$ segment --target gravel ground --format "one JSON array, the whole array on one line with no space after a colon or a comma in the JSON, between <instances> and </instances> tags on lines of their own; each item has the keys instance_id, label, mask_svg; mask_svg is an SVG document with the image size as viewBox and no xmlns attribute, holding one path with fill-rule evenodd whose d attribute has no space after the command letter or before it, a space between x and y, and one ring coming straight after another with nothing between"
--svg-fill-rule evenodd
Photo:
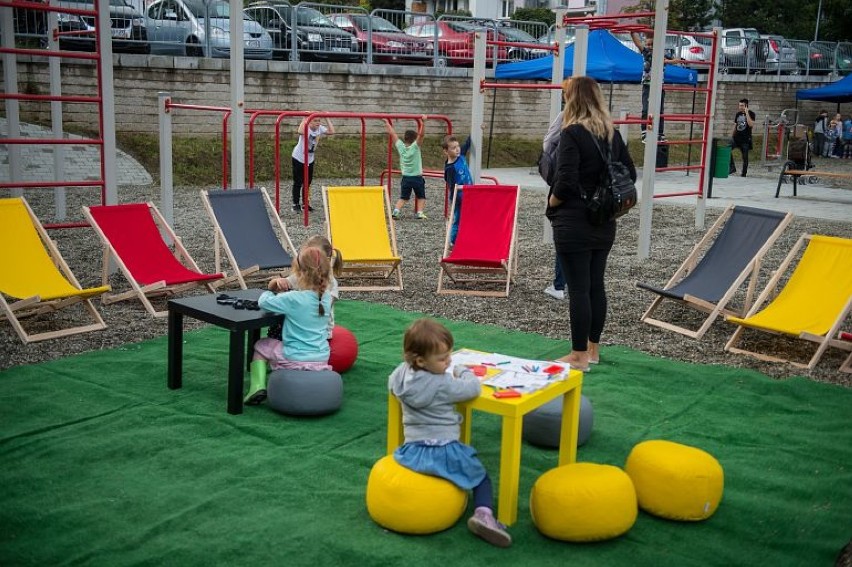
<instances>
[{"instance_id":1,"label":"gravel ground","mask_svg":"<svg viewBox=\"0 0 852 567\"><path fill-rule=\"evenodd\" d=\"M635 254L640 215L635 210L619 221L618 234L607 271L609 314L603 338L602 360L605 364L607 345L622 345L665 358L754 369L778 379L801 374L817 381L852 386L852 375L838 372L844 353L831 348L814 371L799 370L789 365L764 362L744 356L725 353L723 347L734 327L718 320L700 342L638 322L653 297L634 287L636 281L664 285L704 232L695 230L693 208L655 203L650 260L639 260ZM397 239L403 263L404 292L345 293L343 297L382 303L404 310L530 332L566 340L565 349L569 349L568 303L545 296L543 290L553 277L553 246L542 244L543 194L523 193L519 221L520 268L509 299L435 295L439 259L444 237L441 200L433 197L427 205L428 220L414 220L409 209L397 224ZM0 326L0 369L146 340L167 334L166 320L150 318L137 300L103 306L95 302L110 327L102 331L24 346L7 323ZM175 191L176 231L203 270L214 270L211 224L203 209L197 187L181 187ZM67 261L83 286L99 285L102 254L98 241L89 229L51 231ZM796 217L766 258L758 290L801 234L808 232L852 238L852 224ZM284 212L290 236L297 245L310 235L323 232L321 199L317 190L310 227L304 227L294 213ZM806 341L768 341L758 334L751 334L749 345L763 344L804 361L814 350ZM148 200L159 202L158 186L120 188L122 202ZM52 193L46 192L28 198L40 219L52 217ZM673 305L659 314L683 321L700 321L696 314ZM29 329L55 329L55 318L28 321ZM69 193L68 211L79 211L82 196ZM128 286L118 273L109 280L115 291ZM318 179L315 184L353 184L353 180ZM428 195L440 195L443 187L430 179ZM62 319L80 320L80 311L64 310ZM709 208L707 227L721 212ZM189 329L200 324L187 319ZM742 293L733 303L742 302Z\"/></svg>"}]
</instances>

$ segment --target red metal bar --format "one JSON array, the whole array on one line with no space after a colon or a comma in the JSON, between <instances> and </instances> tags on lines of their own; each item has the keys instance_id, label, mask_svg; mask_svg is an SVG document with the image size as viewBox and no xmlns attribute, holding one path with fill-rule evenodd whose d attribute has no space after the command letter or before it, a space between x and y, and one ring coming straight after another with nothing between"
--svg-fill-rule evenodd
<instances>
[{"instance_id":1,"label":"red metal bar","mask_svg":"<svg viewBox=\"0 0 852 567\"><path fill-rule=\"evenodd\" d=\"M42 226L46 229L59 229L82 228L92 228L88 223L82 223L78 222L76 223L59 223L45 224Z\"/></svg>"},{"instance_id":2,"label":"red metal bar","mask_svg":"<svg viewBox=\"0 0 852 567\"><path fill-rule=\"evenodd\" d=\"M661 198L671 197L686 196L698 196L703 193L699 190L698 191L686 192L680 192L654 195L654 199Z\"/></svg>"},{"instance_id":3,"label":"red metal bar","mask_svg":"<svg viewBox=\"0 0 852 567\"><path fill-rule=\"evenodd\" d=\"M56 138L0 138L0 144L17 145L103 145L102 139L90 138L81 138L77 139L65 138L60 139Z\"/></svg>"},{"instance_id":4,"label":"red metal bar","mask_svg":"<svg viewBox=\"0 0 852 567\"><path fill-rule=\"evenodd\" d=\"M0 100L7 99L33 101L48 101L67 102L90 103L97 103L101 102L101 97L91 97L52 95L42 95L17 93L13 94L5 93L0 93Z\"/></svg>"},{"instance_id":5,"label":"red metal bar","mask_svg":"<svg viewBox=\"0 0 852 567\"><path fill-rule=\"evenodd\" d=\"M651 11L647 12L638 12L626 14L619 14L603 15L588 17L563 17L563 26L565 22L578 23L585 23L593 21L617 20L646 18L652 18L656 16L656 12Z\"/></svg>"},{"instance_id":6,"label":"red metal bar","mask_svg":"<svg viewBox=\"0 0 852 567\"><path fill-rule=\"evenodd\" d=\"M537 43L518 42L514 42L499 40L489 40L485 40L487 45L491 45L511 47L521 47L525 48L547 50L556 52L558 49L558 45L553 45Z\"/></svg>"},{"instance_id":7,"label":"red metal bar","mask_svg":"<svg viewBox=\"0 0 852 567\"><path fill-rule=\"evenodd\" d=\"M88 9L68 8L56 6L51 6L46 3L38 2L24 1L20 0L16 1L0 0L0 7L24 8L41 12L55 12L65 14L69 14L91 16L97 17L97 6L92 9Z\"/></svg>"},{"instance_id":8,"label":"red metal bar","mask_svg":"<svg viewBox=\"0 0 852 567\"><path fill-rule=\"evenodd\" d=\"M710 89L707 87L689 87L669 85L664 85L662 90L668 91L691 92L700 92L709 93Z\"/></svg>"},{"instance_id":9,"label":"red metal bar","mask_svg":"<svg viewBox=\"0 0 852 567\"><path fill-rule=\"evenodd\" d=\"M698 139L672 140L667 139L664 143L663 141L658 141L658 144L665 145L681 145L704 144L704 138L700 138Z\"/></svg>"},{"instance_id":10,"label":"red metal bar","mask_svg":"<svg viewBox=\"0 0 852 567\"><path fill-rule=\"evenodd\" d=\"M97 60L100 54L92 53L81 52L38 49L20 48L4 48L0 47L0 53L7 53L11 54L53 57L87 60Z\"/></svg>"}]
</instances>

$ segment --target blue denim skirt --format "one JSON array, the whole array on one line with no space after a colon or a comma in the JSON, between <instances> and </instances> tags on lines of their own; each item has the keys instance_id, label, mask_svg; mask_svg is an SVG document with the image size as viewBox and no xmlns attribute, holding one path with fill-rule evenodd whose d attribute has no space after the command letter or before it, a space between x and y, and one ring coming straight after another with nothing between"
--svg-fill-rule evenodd
<instances>
[{"instance_id":1,"label":"blue denim skirt","mask_svg":"<svg viewBox=\"0 0 852 567\"><path fill-rule=\"evenodd\" d=\"M401 465L417 472L443 478L466 490L472 489L480 484L486 476L485 468L477 457L475 449L458 441L438 445L422 441L403 444L394 453L394 458Z\"/></svg>"}]
</instances>

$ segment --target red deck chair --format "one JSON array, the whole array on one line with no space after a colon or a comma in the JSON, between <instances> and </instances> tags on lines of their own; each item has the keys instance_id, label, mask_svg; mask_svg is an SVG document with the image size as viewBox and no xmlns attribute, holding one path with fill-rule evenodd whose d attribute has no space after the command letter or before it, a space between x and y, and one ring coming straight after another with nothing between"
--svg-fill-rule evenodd
<instances>
[{"instance_id":1,"label":"red deck chair","mask_svg":"<svg viewBox=\"0 0 852 567\"><path fill-rule=\"evenodd\" d=\"M176 294L200 285L206 286L211 293L214 289L210 282L224 278L223 273L209 274L201 273L198 267L174 232L157 209L152 203L83 207L83 213L104 244L103 282L107 283L109 258L113 257L132 287L131 291L103 296L103 302L107 304L137 297L154 317L167 316L167 310L157 311L150 302L149 297ZM162 230L174 244L174 252L170 249L162 235Z\"/></svg>"},{"instance_id":2,"label":"red deck chair","mask_svg":"<svg viewBox=\"0 0 852 567\"><path fill-rule=\"evenodd\" d=\"M448 221L443 258L440 262L441 269L439 275L437 293L444 294L472 295L491 297L507 297L513 275L517 268L517 218L520 190L520 186L492 185L469 185L460 188L462 200L459 226L455 244L450 252L450 231L452 223L452 213ZM444 289L445 274L455 284L462 284L462 288ZM456 191L451 210L455 210L460 191ZM501 291L494 290L494 284L500 284Z\"/></svg>"}]
</instances>

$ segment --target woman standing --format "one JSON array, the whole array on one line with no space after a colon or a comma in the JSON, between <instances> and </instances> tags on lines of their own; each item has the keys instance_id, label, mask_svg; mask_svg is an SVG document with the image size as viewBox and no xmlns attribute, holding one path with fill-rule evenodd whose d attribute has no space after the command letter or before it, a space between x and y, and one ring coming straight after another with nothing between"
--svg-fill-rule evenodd
<instances>
[{"instance_id":1,"label":"woman standing","mask_svg":"<svg viewBox=\"0 0 852 567\"><path fill-rule=\"evenodd\" d=\"M627 167L634 182L636 178L635 168L620 134L615 131L598 84L589 77L575 77L563 82L564 113L555 183L551 187L546 214L552 225L556 251L564 271L568 291L572 349L568 355L560 359L577 369L587 372L589 365L599 362L599 344L606 317L607 305L604 278L607 259L615 238L616 224L614 220L598 226L592 225L587 218L584 196L593 192L600 181L606 163L601 153L611 147L611 160L621 162Z\"/></svg>"}]
</instances>

